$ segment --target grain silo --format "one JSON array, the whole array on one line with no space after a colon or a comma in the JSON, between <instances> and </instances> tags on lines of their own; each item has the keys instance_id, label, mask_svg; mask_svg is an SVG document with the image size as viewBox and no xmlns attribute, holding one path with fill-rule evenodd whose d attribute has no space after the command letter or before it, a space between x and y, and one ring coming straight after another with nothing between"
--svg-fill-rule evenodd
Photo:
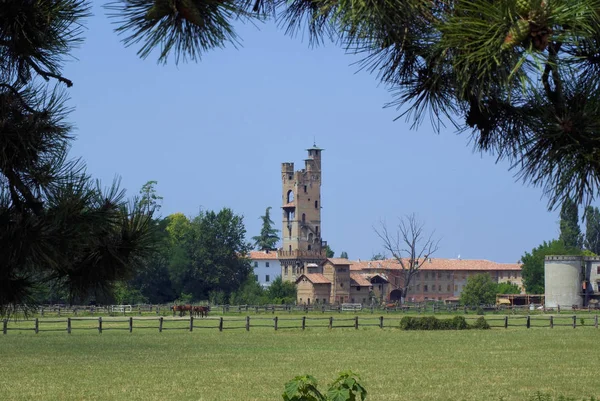
<instances>
[{"instance_id":1,"label":"grain silo","mask_svg":"<svg viewBox=\"0 0 600 401\"><path fill-rule=\"evenodd\" d=\"M583 304L582 292L583 272L582 267L583 257L579 256L545 256L545 306L548 308L555 308L559 305L562 307L569 308L575 305L580 308Z\"/></svg>"}]
</instances>

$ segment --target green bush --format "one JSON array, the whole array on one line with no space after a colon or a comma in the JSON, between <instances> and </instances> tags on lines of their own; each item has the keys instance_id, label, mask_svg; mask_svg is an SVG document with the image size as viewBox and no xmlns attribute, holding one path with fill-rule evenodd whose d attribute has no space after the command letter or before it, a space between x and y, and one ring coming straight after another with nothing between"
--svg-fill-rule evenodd
<instances>
[{"instance_id":1,"label":"green bush","mask_svg":"<svg viewBox=\"0 0 600 401\"><path fill-rule=\"evenodd\" d=\"M464 317L460 316L456 316L450 319L438 319L432 316L426 317L412 317L404 316L400 322L400 328L404 330L461 330L468 329L469 327Z\"/></svg>"},{"instance_id":2,"label":"green bush","mask_svg":"<svg viewBox=\"0 0 600 401\"><path fill-rule=\"evenodd\" d=\"M482 317L477 319L474 324L470 325L468 324L463 316L456 316L450 319L438 319L432 316L426 317L414 317L404 316L400 322L400 328L403 330L455 330L478 329L489 329L490 327L486 320Z\"/></svg>"},{"instance_id":3,"label":"green bush","mask_svg":"<svg viewBox=\"0 0 600 401\"><path fill-rule=\"evenodd\" d=\"M474 323L470 325L470 328L475 329L490 329L490 325L487 322L484 317L479 317Z\"/></svg>"},{"instance_id":4,"label":"green bush","mask_svg":"<svg viewBox=\"0 0 600 401\"><path fill-rule=\"evenodd\" d=\"M359 382L360 376L350 371L345 372L341 372L339 376L329 387L325 395L318 390L318 384L316 379L310 375L298 376L285 384L285 390L282 396L284 401L364 401L367 396L367 391Z\"/></svg>"},{"instance_id":5,"label":"green bush","mask_svg":"<svg viewBox=\"0 0 600 401\"><path fill-rule=\"evenodd\" d=\"M484 311L481 307L477 307L476 312L477 315L484 315Z\"/></svg>"}]
</instances>

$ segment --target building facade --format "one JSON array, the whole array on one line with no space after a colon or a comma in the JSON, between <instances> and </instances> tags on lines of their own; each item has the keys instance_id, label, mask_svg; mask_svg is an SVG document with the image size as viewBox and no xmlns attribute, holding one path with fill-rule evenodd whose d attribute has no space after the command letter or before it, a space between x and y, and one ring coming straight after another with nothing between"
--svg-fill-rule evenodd
<instances>
[{"instance_id":1,"label":"building facade","mask_svg":"<svg viewBox=\"0 0 600 401\"><path fill-rule=\"evenodd\" d=\"M549 308L555 308L559 306L562 308L577 308L585 306L592 306L596 307L600 306L600 257L576 256L546 256L544 264L545 292L545 306Z\"/></svg>"},{"instance_id":2,"label":"building facade","mask_svg":"<svg viewBox=\"0 0 600 401\"><path fill-rule=\"evenodd\" d=\"M281 267L281 276L284 281L294 281L302 274L307 273L308 264L321 266L326 261L326 242L322 240L321 219L321 178L321 157L323 149L319 148L315 145L307 150L309 156L304 161L304 169L294 172L294 163L287 162L282 164L282 227L281 234L283 246L277 251Z\"/></svg>"},{"instance_id":3,"label":"building facade","mask_svg":"<svg viewBox=\"0 0 600 401\"><path fill-rule=\"evenodd\" d=\"M281 266L277 255L277 251L251 251L248 257L249 257L255 278L263 288L268 288L273 281L281 275Z\"/></svg>"}]
</instances>

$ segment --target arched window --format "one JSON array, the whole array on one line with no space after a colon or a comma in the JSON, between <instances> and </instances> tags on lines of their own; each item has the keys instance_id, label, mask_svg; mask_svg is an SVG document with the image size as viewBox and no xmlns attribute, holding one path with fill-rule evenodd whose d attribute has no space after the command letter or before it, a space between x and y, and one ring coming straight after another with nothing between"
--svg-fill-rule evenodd
<instances>
[{"instance_id":1,"label":"arched window","mask_svg":"<svg viewBox=\"0 0 600 401\"><path fill-rule=\"evenodd\" d=\"M287 194L287 203L290 203L294 201L294 195L293 190L289 190Z\"/></svg>"},{"instance_id":2,"label":"arched window","mask_svg":"<svg viewBox=\"0 0 600 401\"><path fill-rule=\"evenodd\" d=\"M318 209L318 201L316 201L318 200L314 201L315 209Z\"/></svg>"},{"instance_id":3,"label":"arched window","mask_svg":"<svg viewBox=\"0 0 600 401\"><path fill-rule=\"evenodd\" d=\"M305 213L303 213L302 216L302 223L305 223L306 217Z\"/></svg>"},{"instance_id":4,"label":"arched window","mask_svg":"<svg viewBox=\"0 0 600 401\"><path fill-rule=\"evenodd\" d=\"M310 252L312 248L310 244L308 245L308 249Z\"/></svg>"}]
</instances>

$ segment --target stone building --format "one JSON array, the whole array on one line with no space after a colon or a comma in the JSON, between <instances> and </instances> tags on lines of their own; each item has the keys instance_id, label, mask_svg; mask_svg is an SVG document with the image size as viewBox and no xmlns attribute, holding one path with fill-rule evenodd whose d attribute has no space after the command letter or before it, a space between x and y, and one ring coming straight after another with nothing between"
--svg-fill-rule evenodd
<instances>
[{"instance_id":1,"label":"stone building","mask_svg":"<svg viewBox=\"0 0 600 401\"><path fill-rule=\"evenodd\" d=\"M321 195L322 172L321 167L322 149L315 145L307 150L308 156L302 170L294 171L294 163L282 163L282 246L277 253L281 267L282 280L296 282L298 290L297 303L302 304L326 303L330 304L384 302L396 301L402 299L403 278L401 265L395 260L373 261L352 261L340 258L326 258L326 242L322 238L321 215L322 208ZM469 276L481 273L489 273L495 282L510 282L522 286L520 265L497 263L485 260L442 259L430 258L423 264L408 291L408 300L419 302L427 300L450 300L459 298Z\"/></svg>"},{"instance_id":2,"label":"stone building","mask_svg":"<svg viewBox=\"0 0 600 401\"><path fill-rule=\"evenodd\" d=\"M307 150L308 157L305 161L304 169L294 172L294 163L282 163L282 229L281 233L283 246L278 252L278 256L281 266L281 276L284 281L295 281L302 273L308 273L307 264L322 266L326 260L326 242L321 239L321 155L323 150L315 145Z\"/></svg>"}]
</instances>

